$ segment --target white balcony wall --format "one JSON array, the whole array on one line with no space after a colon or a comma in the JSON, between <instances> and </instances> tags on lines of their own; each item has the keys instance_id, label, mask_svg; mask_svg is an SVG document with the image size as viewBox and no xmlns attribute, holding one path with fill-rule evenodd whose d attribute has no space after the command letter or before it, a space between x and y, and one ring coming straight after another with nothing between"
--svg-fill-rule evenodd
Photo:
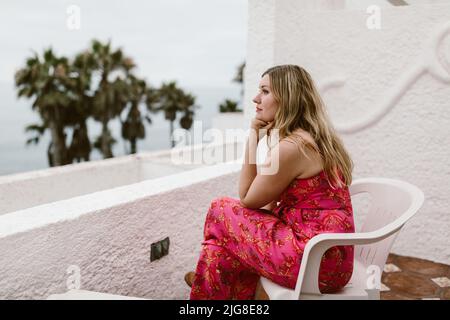
<instances>
[{"instance_id":1,"label":"white balcony wall","mask_svg":"<svg viewBox=\"0 0 450 320\"><path fill-rule=\"evenodd\" d=\"M185 273L194 269L200 252L205 218L212 200L221 196L237 197L240 163L219 164L106 190L17 211L0 216L0 299L44 299L53 294L63 293L80 285L78 289L152 299L188 299L190 291L183 279ZM169 255L150 263L150 244L166 237L170 238ZM80 276L77 281L77 268Z\"/></svg>"},{"instance_id":2,"label":"white balcony wall","mask_svg":"<svg viewBox=\"0 0 450 320\"><path fill-rule=\"evenodd\" d=\"M367 25L373 26L373 11L367 14L366 9L348 2L344 8L340 1L286 0L249 0L249 12L248 43L245 76L245 118L250 119L254 114L252 98L256 91L261 74L270 66L289 63L301 65L310 72L318 85L335 126L340 129L341 135L355 163L354 178L373 176L397 178L413 183L424 191L426 200L420 212L403 229L392 248L394 253L428 259L450 264L450 216L448 212L450 205L450 174L448 162L450 155L450 112L450 3L446 1L416 1L417 5L403 6L379 5L380 29L369 29ZM360 221L361 212L355 212L356 219ZM382 116L377 117L378 110Z\"/></svg>"},{"instance_id":3,"label":"white balcony wall","mask_svg":"<svg viewBox=\"0 0 450 320\"><path fill-rule=\"evenodd\" d=\"M0 215L11 212L44 204L131 184L146 180L164 176L211 164L236 160L242 155L242 144L239 139L234 139L224 146L219 143L206 143L177 148L176 156L172 157L175 151L167 150L148 152L116 158L69 165L41 170L10 175L0 176ZM222 157L214 150L221 150L224 149ZM205 161L208 154L212 154L210 162Z\"/></svg>"}]
</instances>

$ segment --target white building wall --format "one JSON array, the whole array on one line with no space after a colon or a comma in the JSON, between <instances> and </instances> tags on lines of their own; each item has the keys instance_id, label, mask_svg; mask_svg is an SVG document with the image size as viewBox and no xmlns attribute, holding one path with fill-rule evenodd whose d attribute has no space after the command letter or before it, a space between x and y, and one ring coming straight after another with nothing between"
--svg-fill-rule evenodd
<instances>
[{"instance_id":1,"label":"white building wall","mask_svg":"<svg viewBox=\"0 0 450 320\"><path fill-rule=\"evenodd\" d=\"M74 288L85 290L152 299L188 299L190 290L184 281L184 274L195 269L200 252L205 219L212 200L224 196L238 198L237 191L240 163L205 167L77 197L5 214L0 216L0 299L44 299L53 294L63 293ZM168 237L170 238L169 254L156 261L150 262L150 244Z\"/></svg>"},{"instance_id":2,"label":"white building wall","mask_svg":"<svg viewBox=\"0 0 450 320\"><path fill-rule=\"evenodd\" d=\"M312 75L321 91L333 122L341 131L341 135L355 163L354 178L379 176L402 179L418 186L424 191L426 197L425 204L417 215L405 226L394 244L392 251L398 254L419 257L450 264L450 197L450 138L450 53L450 3L391 7L380 6L381 29L369 30L366 23L370 15L363 9L340 9L327 6L327 1L322 1L322 9L305 10L304 4L310 1L270 0L249 0L249 29L247 54L245 112L247 118L254 117L254 108L251 99L256 92L260 76L269 66L289 63L301 65ZM375 113L387 107L388 112L381 115L378 122L374 117ZM362 119L368 120L367 124L359 128L353 126ZM363 216L358 210L355 214L358 225ZM436 63L436 71L426 66L431 63ZM442 42L433 41L441 33ZM440 43L437 51L433 46Z\"/></svg>"},{"instance_id":3,"label":"white building wall","mask_svg":"<svg viewBox=\"0 0 450 320\"><path fill-rule=\"evenodd\" d=\"M22 173L2 176L0 178L0 216L7 213L49 203L131 184L146 180L169 175L215 163L233 161L239 158L243 151L242 143L235 139L223 146L222 142L212 143L201 143L194 145L181 146L173 149L147 152L103 160L99 160L62 166ZM218 150L225 150L223 157L219 154Z\"/></svg>"}]
</instances>

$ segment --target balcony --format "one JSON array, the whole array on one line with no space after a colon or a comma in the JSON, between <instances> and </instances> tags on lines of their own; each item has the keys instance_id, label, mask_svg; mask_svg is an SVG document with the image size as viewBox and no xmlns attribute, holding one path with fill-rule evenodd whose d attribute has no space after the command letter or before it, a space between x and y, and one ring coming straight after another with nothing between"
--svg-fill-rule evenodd
<instances>
[{"instance_id":1,"label":"balcony","mask_svg":"<svg viewBox=\"0 0 450 320\"><path fill-rule=\"evenodd\" d=\"M407 180L424 190L427 198L423 209L401 232L393 248L382 277L381 299L449 299L448 194L448 172L449 144L444 143L448 137L449 63L443 49L448 48L450 6L444 1L385 1L389 6L382 6L382 23L379 28L368 28L367 6L343 8L344 1L327 1L336 4L328 9L304 11L304 1L286 2L251 0L250 4L247 64L245 86L246 115L251 114L251 97L261 74L267 67L289 61L306 67L317 81L336 127L346 129L343 138L356 163L355 179L364 176L384 176ZM212 199L225 195L236 198L240 164L236 162L205 164L172 164L170 151L161 151L0 177L0 295L4 299L41 299L76 288L118 295L151 299L187 299L189 291L183 280L184 273L194 268L200 251L204 219ZM170 237L169 255L150 263L150 245L166 237ZM390 7L392 3L435 3L436 5ZM355 221L362 219L364 203L355 205ZM200 147L193 157L203 151ZM262 16L267 23L259 23Z\"/></svg>"},{"instance_id":2,"label":"balcony","mask_svg":"<svg viewBox=\"0 0 450 320\"><path fill-rule=\"evenodd\" d=\"M236 196L240 162L221 163L214 165L174 165L167 162L169 151L152 154L142 154L115 159L2 177L2 197L10 200L9 206L4 206L0 221L0 275L0 297L4 299L43 299L52 294L65 292L76 287L87 290L154 299L186 299L189 291L183 280L184 273L192 269L196 262L200 249L204 219L212 198L223 195ZM170 254L150 263L150 244L166 237L170 238ZM112 175L111 181L101 181L107 173ZM197 153L205 149L195 148Z\"/></svg>"}]
</instances>

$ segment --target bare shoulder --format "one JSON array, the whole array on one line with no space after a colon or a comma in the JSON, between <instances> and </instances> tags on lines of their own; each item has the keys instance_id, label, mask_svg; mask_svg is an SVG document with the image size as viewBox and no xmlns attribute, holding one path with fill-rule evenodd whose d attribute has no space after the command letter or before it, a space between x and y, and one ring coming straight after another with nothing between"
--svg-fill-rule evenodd
<instances>
[{"instance_id":1,"label":"bare shoulder","mask_svg":"<svg viewBox=\"0 0 450 320\"><path fill-rule=\"evenodd\" d=\"M296 129L292 134L285 138L288 141L295 142L299 142L304 145L308 145L317 146L317 145L310 133L304 130L300 129Z\"/></svg>"},{"instance_id":2,"label":"bare shoulder","mask_svg":"<svg viewBox=\"0 0 450 320\"><path fill-rule=\"evenodd\" d=\"M281 162L294 162L298 160L298 146L290 140L282 139L275 146L272 150L269 150L267 156L270 161L273 157L275 155L278 157Z\"/></svg>"},{"instance_id":3,"label":"bare shoulder","mask_svg":"<svg viewBox=\"0 0 450 320\"><path fill-rule=\"evenodd\" d=\"M320 155L318 146L311 135L307 132L301 129L296 129L292 134L287 137L283 139L285 142L295 146L298 158L296 171L298 174L296 177L297 179L306 178L313 176L317 174L323 170L323 162Z\"/></svg>"},{"instance_id":4,"label":"bare shoulder","mask_svg":"<svg viewBox=\"0 0 450 320\"><path fill-rule=\"evenodd\" d=\"M258 173L267 177L268 176L272 175L276 181L270 181L271 186L282 182L283 181L288 184L300 174L299 168L300 160L300 154L296 145L288 141L280 140L268 153L265 161L262 165L257 167Z\"/></svg>"},{"instance_id":5,"label":"bare shoulder","mask_svg":"<svg viewBox=\"0 0 450 320\"><path fill-rule=\"evenodd\" d=\"M297 149L303 156L307 156L307 154L311 154L311 151L317 152L318 148L317 144L309 133L303 130L299 129L297 129L288 136L282 139L280 142L283 142L288 143L297 147Z\"/></svg>"}]
</instances>

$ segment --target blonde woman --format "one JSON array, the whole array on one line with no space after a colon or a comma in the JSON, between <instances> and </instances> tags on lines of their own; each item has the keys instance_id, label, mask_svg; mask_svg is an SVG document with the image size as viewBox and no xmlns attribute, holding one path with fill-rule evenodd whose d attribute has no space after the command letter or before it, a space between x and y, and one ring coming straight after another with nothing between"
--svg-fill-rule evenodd
<instances>
[{"instance_id":1,"label":"blonde woman","mask_svg":"<svg viewBox=\"0 0 450 320\"><path fill-rule=\"evenodd\" d=\"M190 299L253 299L259 278L263 276L282 286L295 288L304 248L309 239L320 233L354 233L353 211L348 188L352 180L352 161L328 119L324 105L310 75L301 67L294 65L281 65L269 69L263 73L259 86L260 90L253 100L256 105L256 115L251 124L251 131L246 144L246 151L239 182L239 199L224 197L217 198L212 201L206 217L202 249L195 272L186 273L185 279L191 287ZM353 272L353 246L336 246L327 251L322 260L319 279L319 287L322 293L336 292L347 284ZM264 175L255 162L256 147L266 131L268 140L277 139L262 167L277 169Z\"/></svg>"}]
</instances>

